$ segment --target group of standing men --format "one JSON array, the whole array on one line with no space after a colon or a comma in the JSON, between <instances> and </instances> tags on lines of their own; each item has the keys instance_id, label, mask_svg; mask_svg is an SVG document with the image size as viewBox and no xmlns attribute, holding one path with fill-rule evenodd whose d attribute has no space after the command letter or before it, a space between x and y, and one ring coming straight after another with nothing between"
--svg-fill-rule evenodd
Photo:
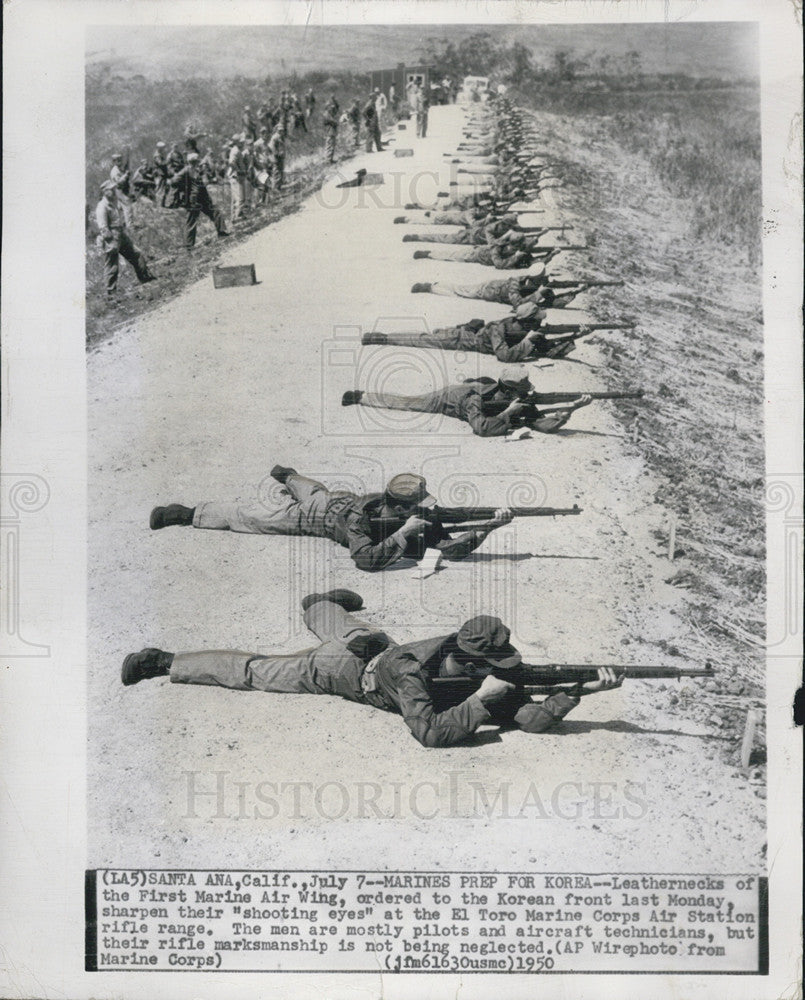
<instances>
[{"instance_id":1,"label":"group of standing men","mask_svg":"<svg viewBox=\"0 0 805 1000\"><path fill-rule=\"evenodd\" d=\"M229 235L232 227L248 212L267 204L284 190L287 143L298 132L308 133L318 104L315 92L311 87L303 97L284 89L278 98L262 103L254 113L250 105L244 106L239 129L225 142L217 154L200 144L208 136L195 124L188 125L182 141L169 145L159 140L150 159L144 159L132 170L128 155L114 152L108 178L101 184L101 197L95 212L97 244L104 257L104 275L107 298L114 298L117 291L120 256L129 262L141 284L154 279L143 253L130 237L134 223L134 204L140 197L150 200L157 209L184 209L184 247L191 252L195 245L201 215L212 221L219 239ZM360 146L362 128L367 151L382 150L381 131L389 104L395 114L399 103L393 89L388 98L376 88L363 105L356 97L343 113L333 91L322 109L322 126L325 137L325 154L329 162L335 162L338 127L350 128L353 148ZM229 220L208 190L210 184L227 186L230 194Z\"/></svg>"}]
</instances>

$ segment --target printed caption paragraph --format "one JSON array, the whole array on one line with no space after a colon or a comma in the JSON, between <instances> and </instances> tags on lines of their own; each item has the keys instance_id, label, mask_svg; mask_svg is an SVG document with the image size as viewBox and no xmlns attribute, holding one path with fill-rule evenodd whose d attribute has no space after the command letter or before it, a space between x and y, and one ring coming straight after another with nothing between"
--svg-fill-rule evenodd
<instances>
[{"instance_id":1,"label":"printed caption paragraph","mask_svg":"<svg viewBox=\"0 0 805 1000\"><path fill-rule=\"evenodd\" d=\"M174 871L102 869L86 873L87 928L86 967L89 971L342 971L535 973L540 972L655 972L764 973L767 953L766 882L756 876L674 875L271 871Z\"/></svg>"}]
</instances>

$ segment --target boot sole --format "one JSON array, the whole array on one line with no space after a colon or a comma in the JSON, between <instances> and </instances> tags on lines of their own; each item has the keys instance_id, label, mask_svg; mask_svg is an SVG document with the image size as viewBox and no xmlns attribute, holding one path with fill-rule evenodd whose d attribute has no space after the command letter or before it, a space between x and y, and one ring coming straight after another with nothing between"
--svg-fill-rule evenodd
<instances>
[{"instance_id":1,"label":"boot sole","mask_svg":"<svg viewBox=\"0 0 805 1000\"><path fill-rule=\"evenodd\" d=\"M307 610L311 606L316 603L322 601L329 601L337 604L344 608L348 613L362 609L364 605L362 597L355 592L341 589L337 589L326 592L312 594L302 599L302 604L303 610Z\"/></svg>"},{"instance_id":2,"label":"boot sole","mask_svg":"<svg viewBox=\"0 0 805 1000\"><path fill-rule=\"evenodd\" d=\"M123 662L121 670L121 681L124 686L130 686L137 683L142 679L136 661L137 657L141 654L133 653L126 656Z\"/></svg>"}]
</instances>

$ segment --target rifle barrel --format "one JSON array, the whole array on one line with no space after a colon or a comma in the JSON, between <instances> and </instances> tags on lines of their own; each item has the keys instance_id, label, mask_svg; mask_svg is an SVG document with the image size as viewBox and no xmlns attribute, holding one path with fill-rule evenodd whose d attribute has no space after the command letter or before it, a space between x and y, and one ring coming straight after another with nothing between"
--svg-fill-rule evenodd
<instances>
[{"instance_id":1,"label":"rifle barrel","mask_svg":"<svg viewBox=\"0 0 805 1000\"><path fill-rule=\"evenodd\" d=\"M553 333L560 334L565 334L569 333L583 335L580 333L581 327L585 327L590 332L599 330L618 329L634 329L636 324L632 322L604 322L600 323L580 324L570 324L552 323L544 324L540 327L540 331L549 334Z\"/></svg>"},{"instance_id":2,"label":"rifle barrel","mask_svg":"<svg viewBox=\"0 0 805 1000\"><path fill-rule=\"evenodd\" d=\"M643 398L644 394L643 389L631 392L591 392L585 393L581 391L577 392L534 392L528 397L538 404L549 404L571 402L582 395L589 395L593 400L616 399L636 399Z\"/></svg>"}]
</instances>

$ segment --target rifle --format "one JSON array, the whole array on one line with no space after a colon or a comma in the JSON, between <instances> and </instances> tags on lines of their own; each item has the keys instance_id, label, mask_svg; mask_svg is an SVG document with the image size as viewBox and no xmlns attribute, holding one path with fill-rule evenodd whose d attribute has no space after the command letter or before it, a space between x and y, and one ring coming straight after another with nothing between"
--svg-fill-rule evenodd
<instances>
[{"instance_id":1,"label":"rifle","mask_svg":"<svg viewBox=\"0 0 805 1000\"><path fill-rule=\"evenodd\" d=\"M572 279L553 279L549 277L547 283L551 288L567 288L579 286L590 287L620 287L624 285L623 280L594 280L580 279L576 280Z\"/></svg>"},{"instance_id":2,"label":"rifle","mask_svg":"<svg viewBox=\"0 0 805 1000\"><path fill-rule=\"evenodd\" d=\"M627 679L642 679L646 680L675 679L679 680L683 677L715 677L715 670L708 661L703 668L692 668L644 665L600 664L554 664L536 665L522 664L510 669L494 668L489 672L497 678L515 685L516 693L527 694L544 693L557 685L572 683L582 683L597 680L598 670L604 667L612 669L617 675L624 674ZM428 683L433 685L437 695L459 695L465 698L479 689L484 677L455 676L429 678Z\"/></svg>"},{"instance_id":3,"label":"rifle","mask_svg":"<svg viewBox=\"0 0 805 1000\"><path fill-rule=\"evenodd\" d=\"M535 245L531 244L528 248L527 252L537 256L540 251L548 252L552 254L565 251L583 251L592 249L588 245L572 244Z\"/></svg>"},{"instance_id":4,"label":"rifle","mask_svg":"<svg viewBox=\"0 0 805 1000\"><path fill-rule=\"evenodd\" d=\"M550 232L562 232L572 228L572 224L562 224L564 225L544 226L520 227L514 231L517 232L532 234L536 233L539 234Z\"/></svg>"},{"instance_id":5,"label":"rifle","mask_svg":"<svg viewBox=\"0 0 805 1000\"><path fill-rule=\"evenodd\" d=\"M556 334L573 335L573 339L599 330L620 329L634 329L636 325L634 322L601 322L603 323L582 324L542 323L539 328L539 332L547 334Z\"/></svg>"},{"instance_id":6,"label":"rifle","mask_svg":"<svg viewBox=\"0 0 805 1000\"><path fill-rule=\"evenodd\" d=\"M527 425L528 421L536 418L539 406L544 405L568 402L573 402L583 395L589 395L593 400L612 399L641 399L644 395L643 389L630 392L611 392L607 391L586 393L580 392L542 392L532 391L517 401L525 404L529 409L522 412L515 420ZM482 402L482 414L488 416L497 416L507 408L509 401L502 400Z\"/></svg>"},{"instance_id":7,"label":"rifle","mask_svg":"<svg viewBox=\"0 0 805 1000\"><path fill-rule=\"evenodd\" d=\"M497 507L482 506L464 507L444 507L436 506L427 508L414 508L411 513L432 523L439 523L449 531L464 531L480 525L470 522L488 520L494 517ZM537 517L577 515L581 513L581 509L575 503L572 508L532 507L510 507L513 517ZM411 514L388 517L373 517L369 519L372 525L386 528L393 532L403 525Z\"/></svg>"}]
</instances>

